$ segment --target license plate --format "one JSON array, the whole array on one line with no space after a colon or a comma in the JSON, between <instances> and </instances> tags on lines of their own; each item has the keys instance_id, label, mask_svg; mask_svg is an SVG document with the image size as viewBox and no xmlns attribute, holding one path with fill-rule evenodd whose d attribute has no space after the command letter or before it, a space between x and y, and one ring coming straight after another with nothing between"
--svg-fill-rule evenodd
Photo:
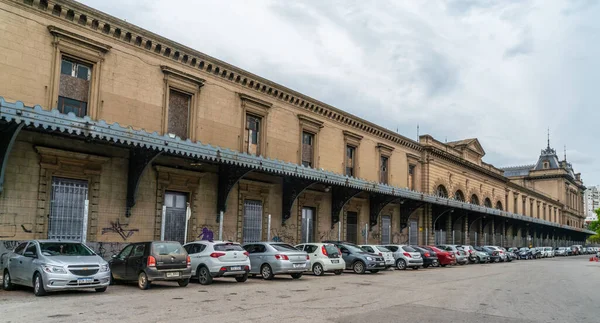
<instances>
[{"instance_id":1,"label":"license plate","mask_svg":"<svg viewBox=\"0 0 600 323\"><path fill-rule=\"evenodd\" d=\"M385 266L385 263L378 263L378 266Z\"/></svg>"},{"instance_id":2,"label":"license plate","mask_svg":"<svg viewBox=\"0 0 600 323\"><path fill-rule=\"evenodd\" d=\"M293 264L293 267L296 268L304 268L305 266L305 264Z\"/></svg>"},{"instance_id":3,"label":"license plate","mask_svg":"<svg viewBox=\"0 0 600 323\"><path fill-rule=\"evenodd\" d=\"M231 269L229 270L234 271L239 271L241 270L241 266L234 266L229 268Z\"/></svg>"},{"instance_id":4,"label":"license plate","mask_svg":"<svg viewBox=\"0 0 600 323\"><path fill-rule=\"evenodd\" d=\"M339 260L332 260L331 262L336 264L339 263Z\"/></svg>"},{"instance_id":5,"label":"license plate","mask_svg":"<svg viewBox=\"0 0 600 323\"><path fill-rule=\"evenodd\" d=\"M167 272L166 275L166 277L170 278L171 277L179 277L180 275L180 273L178 272Z\"/></svg>"},{"instance_id":6,"label":"license plate","mask_svg":"<svg viewBox=\"0 0 600 323\"><path fill-rule=\"evenodd\" d=\"M93 278L79 278L81 279L77 279L77 283L80 284L87 284L95 282Z\"/></svg>"}]
</instances>

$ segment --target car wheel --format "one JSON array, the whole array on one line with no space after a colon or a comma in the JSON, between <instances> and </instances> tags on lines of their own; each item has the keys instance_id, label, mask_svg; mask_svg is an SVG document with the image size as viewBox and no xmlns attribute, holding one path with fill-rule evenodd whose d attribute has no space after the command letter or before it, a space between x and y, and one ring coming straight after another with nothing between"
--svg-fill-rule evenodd
<instances>
[{"instance_id":1,"label":"car wheel","mask_svg":"<svg viewBox=\"0 0 600 323\"><path fill-rule=\"evenodd\" d=\"M312 270L314 275L317 276L322 276L324 273L322 265L318 263L317 263L313 266Z\"/></svg>"},{"instance_id":2,"label":"car wheel","mask_svg":"<svg viewBox=\"0 0 600 323\"><path fill-rule=\"evenodd\" d=\"M379 270L371 270L370 272L374 274L379 272Z\"/></svg>"},{"instance_id":3,"label":"car wheel","mask_svg":"<svg viewBox=\"0 0 600 323\"><path fill-rule=\"evenodd\" d=\"M479 264L481 261L479 257L475 257L473 261L474 264Z\"/></svg>"},{"instance_id":4,"label":"car wheel","mask_svg":"<svg viewBox=\"0 0 600 323\"><path fill-rule=\"evenodd\" d=\"M396 262L396 268L399 270L405 270L406 268L406 261L403 259L398 259Z\"/></svg>"},{"instance_id":5,"label":"car wheel","mask_svg":"<svg viewBox=\"0 0 600 323\"><path fill-rule=\"evenodd\" d=\"M38 273L37 272L34 276L34 292L35 296L44 296L48 293L45 290L42 276Z\"/></svg>"},{"instance_id":6,"label":"car wheel","mask_svg":"<svg viewBox=\"0 0 600 323\"><path fill-rule=\"evenodd\" d=\"M343 272L343 270L335 270L334 273L336 275L341 275Z\"/></svg>"},{"instance_id":7,"label":"car wheel","mask_svg":"<svg viewBox=\"0 0 600 323\"><path fill-rule=\"evenodd\" d=\"M198 282L202 285L208 285L212 283L213 279L212 274L211 276L210 272L207 267L201 266L200 268L200 265L198 271L197 269L198 275Z\"/></svg>"},{"instance_id":8,"label":"car wheel","mask_svg":"<svg viewBox=\"0 0 600 323\"><path fill-rule=\"evenodd\" d=\"M246 282L248 278L248 274L247 273L240 276L237 276L235 277L236 281L242 283L242 282Z\"/></svg>"},{"instance_id":9,"label":"car wheel","mask_svg":"<svg viewBox=\"0 0 600 323\"><path fill-rule=\"evenodd\" d=\"M357 274L364 274L366 270L365 271L365 266L363 262L361 261L356 261L353 265L352 267L353 271Z\"/></svg>"},{"instance_id":10,"label":"car wheel","mask_svg":"<svg viewBox=\"0 0 600 323\"><path fill-rule=\"evenodd\" d=\"M272 269L268 264L264 264L261 268L261 274L264 280L272 280L274 277L274 273L273 275Z\"/></svg>"},{"instance_id":11,"label":"car wheel","mask_svg":"<svg viewBox=\"0 0 600 323\"><path fill-rule=\"evenodd\" d=\"M99 293L102 293L106 291L107 289L107 287L104 287L100 288L96 288L95 291Z\"/></svg>"},{"instance_id":12,"label":"car wheel","mask_svg":"<svg viewBox=\"0 0 600 323\"><path fill-rule=\"evenodd\" d=\"M186 279L181 279L177 281L179 286L182 287L186 287L189 283L190 279L188 278Z\"/></svg>"},{"instance_id":13,"label":"car wheel","mask_svg":"<svg viewBox=\"0 0 600 323\"><path fill-rule=\"evenodd\" d=\"M138 287L143 290L146 290L150 288L150 281L149 281L146 273L145 272L141 272L138 276Z\"/></svg>"},{"instance_id":14,"label":"car wheel","mask_svg":"<svg viewBox=\"0 0 600 323\"><path fill-rule=\"evenodd\" d=\"M294 279L300 279L303 275L303 273L293 273L295 274L291 274L291 277Z\"/></svg>"},{"instance_id":15,"label":"car wheel","mask_svg":"<svg viewBox=\"0 0 600 323\"><path fill-rule=\"evenodd\" d=\"M429 266L429 264L424 264L423 267L425 269L427 269Z\"/></svg>"},{"instance_id":16,"label":"car wheel","mask_svg":"<svg viewBox=\"0 0 600 323\"><path fill-rule=\"evenodd\" d=\"M3 280L3 285L2 285L4 290L9 291L14 289L14 285L12 283L10 274L8 270L6 270L4 271Z\"/></svg>"},{"instance_id":17,"label":"car wheel","mask_svg":"<svg viewBox=\"0 0 600 323\"><path fill-rule=\"evenodd\" d=\"M116 285L117 282L116 281L114 278L113 274L111 272L110 276L110 280L109 284L112 285Z\"/></svg>"}]
</instances>

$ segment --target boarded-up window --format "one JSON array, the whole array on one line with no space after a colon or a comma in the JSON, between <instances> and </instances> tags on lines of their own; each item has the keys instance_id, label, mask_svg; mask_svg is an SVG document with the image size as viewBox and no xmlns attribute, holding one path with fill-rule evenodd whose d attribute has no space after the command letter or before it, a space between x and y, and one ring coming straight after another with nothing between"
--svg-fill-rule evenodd
<instances>
[{"instance_id":1,"label":"boarded-up window","mask_svg":"<svg viewBox=\"0 0 600 323\"><path fill-rule=\"evenodd\" d=\"M314 134L307 132L303 132L302 135L302 165L309 167L313 167L314 153Z\"/></svg>"},{"instance_id":2,"label":"boarded-up window","mask_svg":"<svg viewBox=\"0 0 600 323\"><path fill-rule=\"evenodd\" d=\"M168 126L167 133L174 134L182 139L188 139L189 115L191 95L170 89L169 94L168 121Z\"/></svg>"},{"instance_id":3,"label":"boarded-up window","mask_svg":"<svg viewBox=\"0 0 600 323\"><path fill-rule=\"evenodd\" d=\"M380 182L386 184L388 183L388 157L384 156L380 156Z\"/></svg>"},{"instance_id":4,"label":"boarded-up window","mask_svg":"<svg viewBox=\"0 0 600 323\"><path fill-rule=\"evenodd\" d=\"M351 177L355 176L355 158L356 148L350 145L346 146L346 161L345 172L346 176L351 176Z\"/></svg>"},{"instance_id":5,"label":"boarded-up window","mask_svg":"<svg viewBox=\"0 0 600 323\"><path fill-rule=\"evenodd\" d=\"M415 167L416 169L415 165L409 165L408 172L408 187L410 190L414 190L415 188Z\"/></svg>"},{"instance_id":6,"label":"boarded-up window","mask_svg":"<svg viewBox=\"0 0 600 323\"><path fill-rule=\"evenodd\" d=\"M246 126L245 141L247 145L247 153L255 155L260 155L260 138L261 122L261 118L250 114L246 116Z\"/></svg>"},{"instance_id":7,"label":"boarded-up window","mask_svg":"<svg viewBox=\"0 0 600 323\"><path fill-rule=\"evenodd\" d=\"M62 113L67 113L72 112L77 116L82 117L87 114L87 106L89 98L90 84L92 69L90 65L73 60L69 58L63 57L61 61L61 68L58 103L57 109Z\"/></svg>"}]
</instances>

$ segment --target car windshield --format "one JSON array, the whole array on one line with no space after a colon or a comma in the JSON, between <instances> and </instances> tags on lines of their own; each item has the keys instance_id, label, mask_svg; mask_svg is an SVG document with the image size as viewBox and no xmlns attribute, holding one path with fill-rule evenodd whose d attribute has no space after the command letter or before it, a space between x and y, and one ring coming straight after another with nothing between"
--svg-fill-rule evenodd
<instances>
[{"instance_id":1,"label":"car windshield","mask_svg":"<svg viewBox=\"0 0 600 323\"><path fill-rule=\"evenodd\" d=\"M523 251L528 251L531 249L527 248L523 247L525 248L521 248L518 250Z\"/></svg>"},{"instance_id":2,"label":"car windshield","mask_svg":"<svg viewBox=\"0 0 600 323\"><path fill-rule=\"evenodd\" d=\"M416 252L416 250L409 246L403 246L402 249L406 252Z\"/></svg>"},{"instance_id":3,"label":"car windshield","mask_svg":"<svg viewBox=\"0 0 600 323\"><path fill-rule=\"evenodd\" d=\"M214 250L217 251L244 251L244 249L238 244L228 243L224 243L226 244L215 244L214 246Z\"/></svg>"},{"instance_id":4,"label":"car windshield","mask_svg":"<svg viewBox=\"0 0 600 323\"><path fill-rule=\"evenodd\" d=\"M339 250L333 245L325 245L325 248L329 256L330 255L335 255L339 254Z\"/></svg>"},{"instance_id":5,"label":"car windshield","mask_svg":"<svg viewBox=\"0 0 600 323\"><path fill-rule=\"evenodd\" d=\"M41 253L45 256L91 256L96 254L86 246L80 243L54 242L45 242L40 244Z\"/></svg>"},{"instance_id":6,"label":"car windshield","mask_svg":"<svg viewBox=\"0 0 600 323\"><path fill-rule=\"evenodd\" d=\"M280 251L298 251L297 249L292 246L288 244L271 244L271 245L275 250Z\"/></svg>"},{"instance_id":7,"label":"car windshield","mask_svg":"<svg viewBox=\"0 0 600 323\"><path fill-rule=\"evenodd\" d=\"M165 255L181 255L186 253L185 249L179 243L175 242L157 242L153 243L153 253L160 256Z\"/></svg>"},{"instance_id":8,"label":"car windshield","mask_svg":"<svg viewBox=\"0 0 600 323\"><path fill-rule=\"evenodd\" d=\"M358 253L365 252L365 251L357 246L353 245L344 244L343 247L350 251L350 252L354 253Z\"/></svg>"},{"instance_id":9,"label":"car windshield","mask_svg":"<svg viewBox=\"0 0 600 323\"><path fill-rule=\"evenodd\" d=\"M391 252L390 250L385 247L381 246L377 246L377 249L381 252Z\"/></svg>"}]
</instances>

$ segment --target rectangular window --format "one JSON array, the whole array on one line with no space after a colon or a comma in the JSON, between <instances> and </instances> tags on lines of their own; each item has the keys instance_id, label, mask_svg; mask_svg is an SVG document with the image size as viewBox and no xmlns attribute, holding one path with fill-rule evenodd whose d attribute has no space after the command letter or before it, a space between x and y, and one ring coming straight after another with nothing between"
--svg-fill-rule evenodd
<instances>
[{"instance_id":1,"label":"rectangular window","mask_svg":"<svg viewBox=\"0 0 600 323\"><path fill-rule=\"evenodd\" d=\"M314 134L307 132L303 132L302 135L302 165L309 167L312 167L314 164L313 159L314 161Z\"/></svg>"},{"instance_id":2,"label":"rectangular window","mask_svg":"<svg viewBox=\"0 0 600 323\"><path fill-rule=\"evenodd\" d=\"M262 241L262 224L263 210L262 201L256 200L245 200L244 203L243 228L243 242L258 242Z\"/></svg>"},{"instance_id":3,"label":"rectangular window","mask_svg":"<svg viewBox=\"0 0 600 323\"><path fill-rule=\"evenodd\" d=\"M246 129L245 136L246 148L247 148L246 152L250 154L257 155L261 155L260 138L261 122L261 118L253 115L248 114L246 117Z\"/></svg>"},{"instance_id":4,"label":"rectangular window","mask_svg":"<svg viewBox=\"0 0 600 323\"><path fill-rule=\"evenodd\" d=\"M388 215L383 215L385 216L381 216L381 244L387 245L386 244L391 244L391 217Z\"/></svg>"},{"instance_id":5,"label":"rectangular window","mask_svg":"<svg viewBox=\"0 0 600 323\"><path fill-rule=\"evenodd\" d=\"M166 211L163 217L162 232L161 236L163 241L177 241L183 244L185 239L185 232L187 205L187 194L179 192L165 192L164 199L164 203Z\"/></svg>"},{"instance_id":6,"label":"rectangular window","mask_svg":"<svg viewBox=\"0 0 600 323\"><path fill-rule=\"evenodd\" d=\"M409 242L411 245L415 245L418 244L418 222L416 221L410 221L409 226Z\"/></svg>"},{"instance_id":7,"label":"rectangular window","mask_svg":"<svg viewBox=\"0 0 600 323\"><path fill-rule=\"evenodd\" d=\"M301 238L301 243L308 243L314 241L315 216L315 209L311 207L303 207L302 210Z\"/></svg>"},{"instance_id":8,"label":"rectangular window","mask_svg":"<svg viewBox=\"0 0 600 323\"><path fill-rule=\"evenodd\" d=\"M355 162L356 148L350 145L346 146L346 154L345 171L345 175L347 176L354 177L355 175Z\"/></svg>"},{"instance_id":9,"label":"rectangular window","mask_svg":"<svg viewBox=\"0 0 600 323\"><path fill-rule=\"evenodd\" d=\"M188 138L189 130L189 117L190 109L191 95L171 89L169 89L168 119L167 133L174 134L184 140Z\"/></svg>"},{"instance_id":10,"label":"rectangular window","mask_svg":"<svg viewBox=\"0 0 600 323\"><path fill-rule=\"evenodd\" d=\"M380 183L387 184L388 182L388 157L384 156L380 156Z\"/></svg>"},{"instance_id":11,"label":"rectangular window","mask_svg":"<svg viewBox=\"0 0 600 323\"><path fill-rule=\"evenodd\" d=\"M526 212L526 199L523 199L522 204L522 213L523 215L527 215Z\"/></svg>"},{"instance_id":12,"label":"rectangular window","mask_svg":"<svg viewBox=\"0 0 600 323\"><path fill-rule=\"evenodd\" d=\"M358 214L355 212L347 212L346 221L346 241L349 242L354 243L358 243L357 238L358 223L357 222L358 218Z\"/></svg>"},{"instance_id":13,"label":"rectangular window","mask_svg":"<svg viewBox=\"0 0 600 323\"><path fill-rule=\"evenodd\" d=\"M518 199L516 196L514 199L514 213L517 214L518 214Z\"/></svg>"},{"instance_id":14,"label":"rectangular window","mask_svg":"<svg viewBox=\"0 0 600 323\"><path fill-rule=\"evenodd\" d=\"M88 185L87 181L76 180L52 177L51 205L48 232L48 239L53 239L84 242L87 231L87 216L85 203L88 198Z\"/></svg>"},{"instance_id":15,"label":"rectangular window","mask_svg":"<svg viewBox=\"0 0 600 323\"><path fill-rule=\"evenodd\" d=\"M414 165L409 165L408 170L408 187L410 190L414 190L415 188L415 170L416 166Z\"/></svg>"},{"instance_id":16,"label":"rectangular window","mask_svg":"<svg viewBox=\"0 0 600 323\"><path fill-rule=\"evenodd\" d=\"M90 92L90 85L92 69L91 65L80 62L64 56L61 61L61 70L59 82L58 104L57 109L62 113L67 114L71 112L80 117L87 115L87 110Z\"/></svg>"}]
</instances>

